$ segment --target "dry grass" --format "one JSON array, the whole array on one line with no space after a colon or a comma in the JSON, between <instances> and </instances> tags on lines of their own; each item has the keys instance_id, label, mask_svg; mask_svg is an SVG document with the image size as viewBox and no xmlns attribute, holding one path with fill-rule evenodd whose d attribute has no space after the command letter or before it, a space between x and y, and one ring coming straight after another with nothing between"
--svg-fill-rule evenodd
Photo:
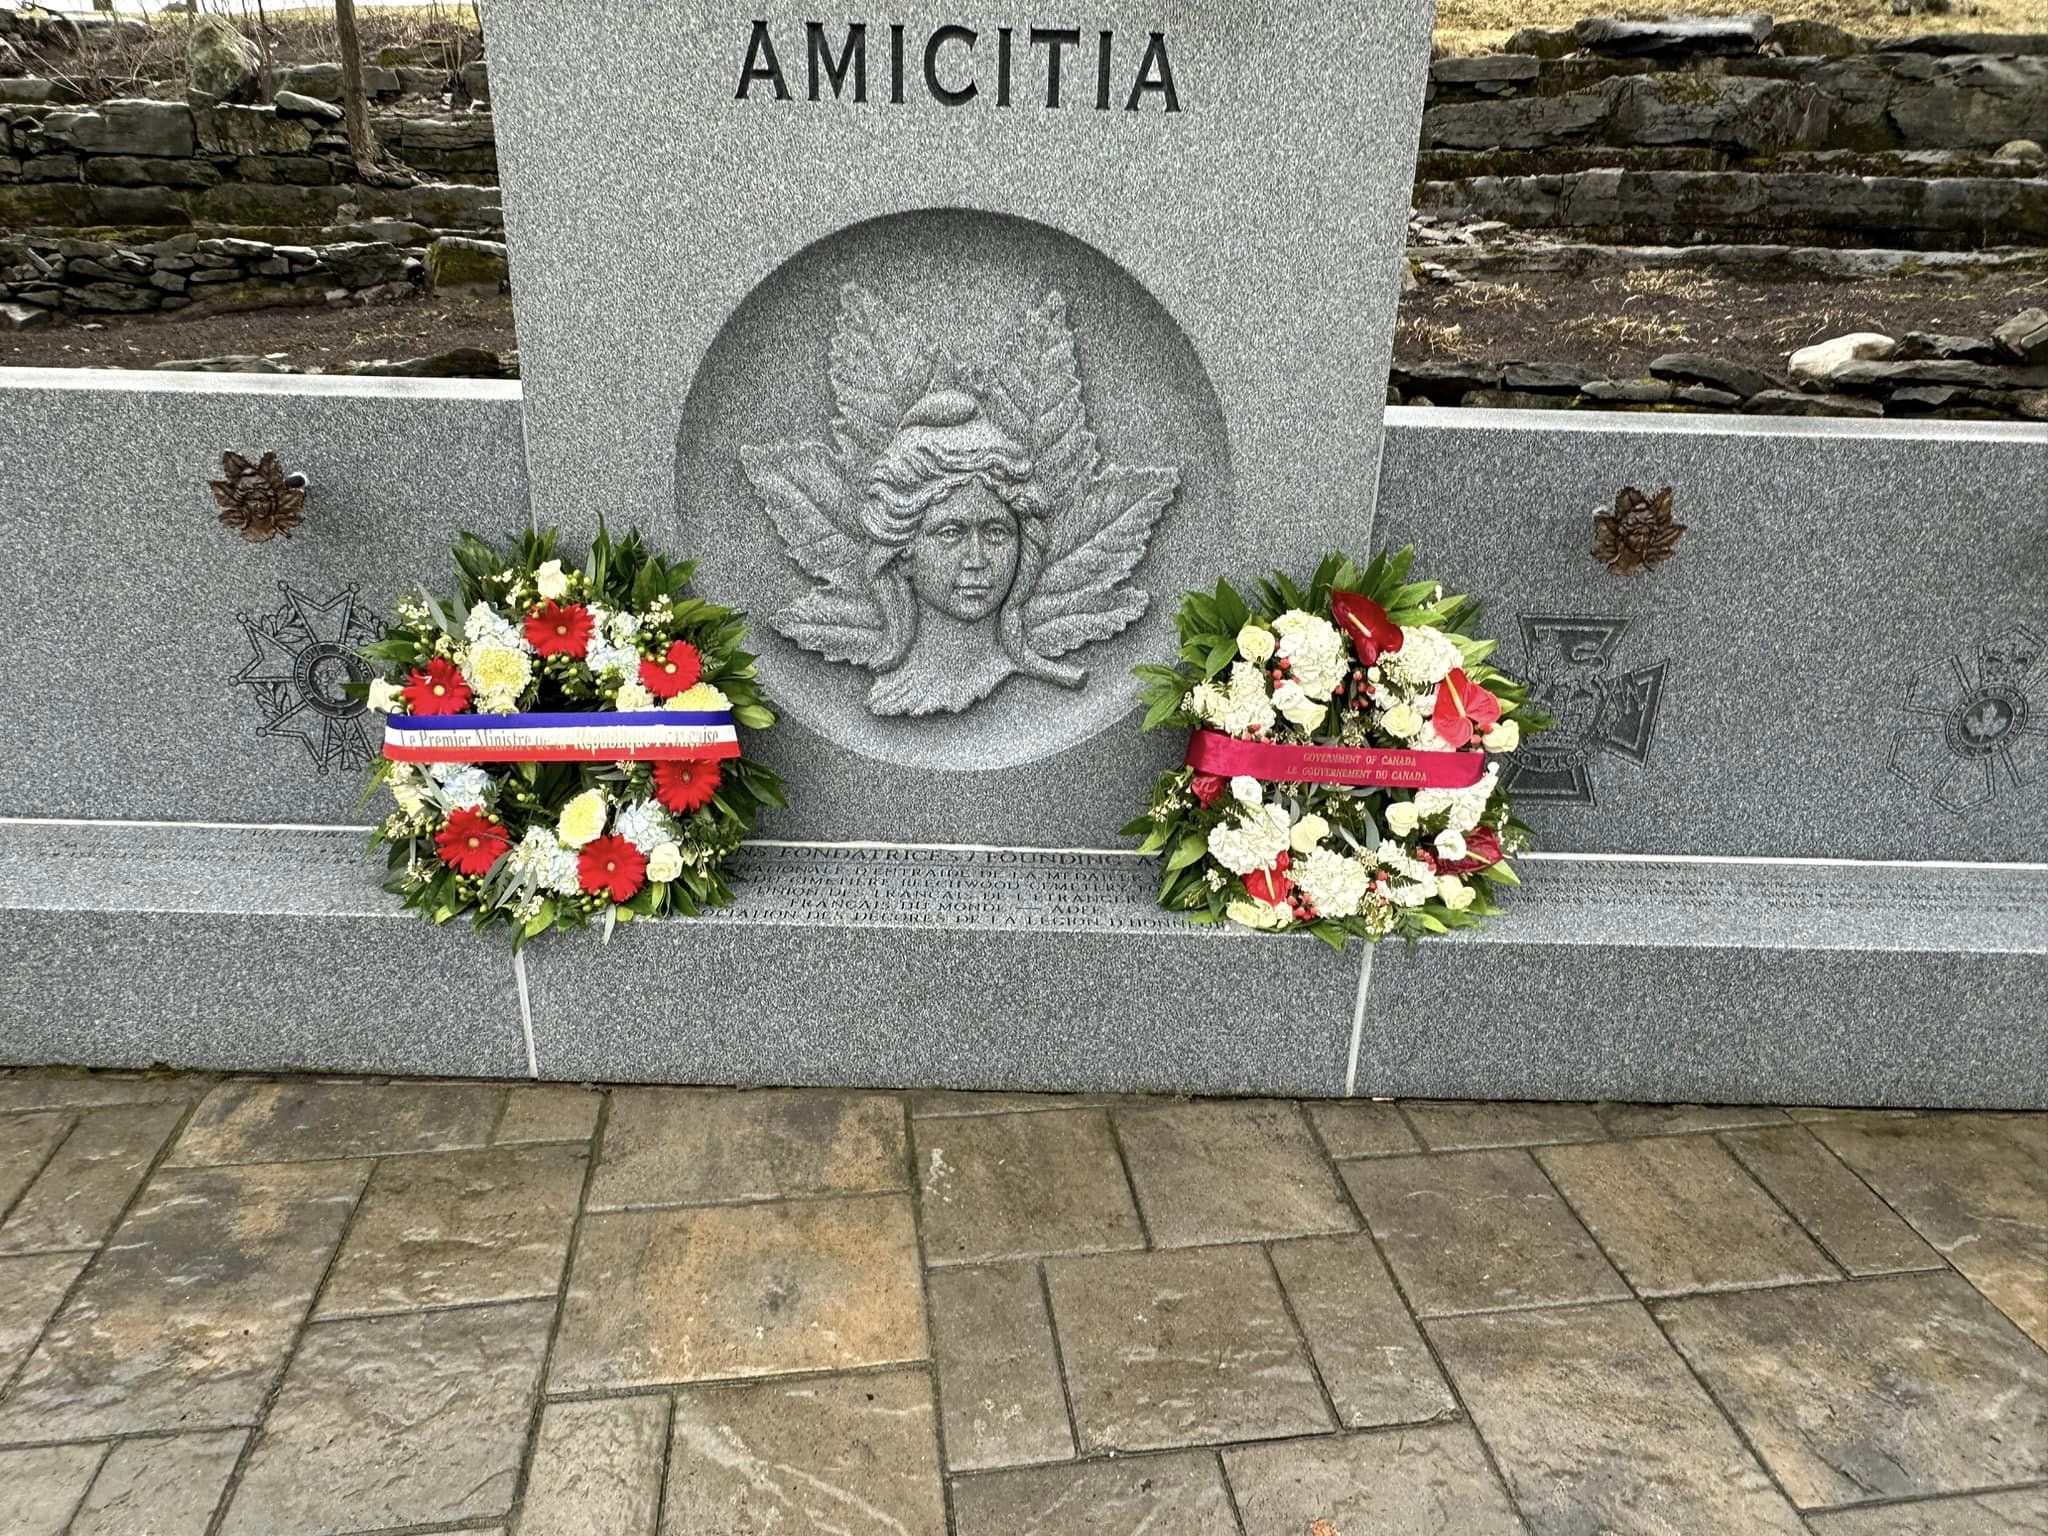
<instances>
[{"instance_id":1,"label":"dry grass","mask_svg":"<svg viewBox=\"0 0 2048 1536\"><path fill-rule=\"evenodd\" d=\"M1693 302L1709 302L1718 298L1720 293L1720 280L1693 269L1675 268L1632 269L1621 276L1623 304L1654 300Z\"/></svg>"},{"instance_id":2,"label":"dry grass","mask_svg":"<svg viewBox=\"0 0 2048 1536\"><path fill-rule=\"evenodd\" d=\"M1726 15L1766 12L1779 19L1810 18L1830 22L1858 35L1888 37L1943 31L2030 32L2048 30L2048 0L1964 0L1951 15L1894 16L1889 0L1681 0L1663 4L1622 3L1603 5L1596 0L1437 0L1435 41L1457 54L1500 48L1515 29L1528 26L1563 28L1588 15L1602 14L1641 19L1673 14Z\"/></svg>"},{"instance_id":3,"label":"dry grass","mask_svg":"<svg viewBox=\"0 0 2048 1536\"><path fill-rule=\"evenodd\" d=\"M1482 309L1501 308L1518 308L1541 309L1547 306L1548 300L1527 286L1514 282L1475 281L1461 286L1458 297L1463 306Z\"/></svg>"},{"instance_id":4,"label":"dry grass","mask_svg":"<svg viewBox=\"0 0 2048 1536\"><path fill-rule=\"evenodd\" d=\"M1480 347L1469 339L1460 324L1446 324L1414 312L1402 312L1397 318L1394 339L1396 352L1404 356L1443 358L1468 358L1479 355Z\"/></svg>"},{"instance_id":5,"label":"dry grass","mask_svg":"<svg viewBox=\"0 0 2048 1536\"><path fill-rule=\"evenodd\" d=\"M1631 348L1663 348L1696 343L1697 339L1678 319L1659 316L1610 315L1578 318L1560 327L1560 334L1600 348L1608 361L1616 360Z\"/></svg>"}]
</instances>

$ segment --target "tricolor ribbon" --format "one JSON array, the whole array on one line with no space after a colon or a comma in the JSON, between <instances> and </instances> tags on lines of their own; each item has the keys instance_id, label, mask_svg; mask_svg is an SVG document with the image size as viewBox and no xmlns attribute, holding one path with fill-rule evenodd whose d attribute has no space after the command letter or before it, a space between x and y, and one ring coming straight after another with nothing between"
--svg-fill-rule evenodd
<instances>
[{"instance_id":1,"label":"tricolor ribbon","mask_svg":"<svg viewBox=\"0 0 2048 1536\"><path fill-rule=\"evenodd\" d=\"M1245 776L1264 782L1335 784L1355 787L1464 789L1477 783L1486 771L1483 752L1452 752L1370 748L1317 744L1301 745L1242 740L1200 728L1191 734L1185 762L1198 771L1225 777Z\"/></svg>"},{"instance_id":2,"label":"tricolor ribbon","mask_svg":"<svg viewBox=\"0 0 2048 1536\"><path fill-rule=\"evenodd\" d=\"M488 715L390 716L386 721L383 755L400 762L480 763L534 761L661 761L726 759L741 756L731 711L660 711Z\"/></svg>"}]
</instances>

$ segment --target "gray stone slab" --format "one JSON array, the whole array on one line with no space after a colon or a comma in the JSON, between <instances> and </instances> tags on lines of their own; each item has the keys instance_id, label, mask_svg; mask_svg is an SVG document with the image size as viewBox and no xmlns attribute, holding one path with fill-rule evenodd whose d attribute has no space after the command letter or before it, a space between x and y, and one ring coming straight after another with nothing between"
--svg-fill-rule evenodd
<instances>
[{"instance_id":1,"label":"gray stone slab","mask_svg":"<svg viewBox=\"0 0 2048 1536\"><path fill-rule=\"evenodd\" d=\"M228 1505L221 1536L309 1536L509 1514L514 1500L555 1306L550 1301L501 1307L467 1308L325 1323L307 1330Z\"/></svg>"},{"instance_id":2,"label":"gray stone slab","mask_svg":"<svg viewBox=\"0 0 2048 1536\"><path fill-rule=\"evenodd\" d=\"M741 902L708 922L619 929L609 947L565 943L528 949L526 965L540 1075L561 1079L1340 1095L1360 961L1317 946L1268 945L1243 935L1194 928L1157 909L1151 867L1126 857L993 850L761 848L749 849ZM727 1006L733 976L748 977L745 1008ZM816 1037L821 1018L833 1021L829 1048L795 1048ZM601 1025L587 1007L594 987L608 998ZM1281 1011L1263 1001L1284 987L1291 1004ZM1222 967L1237 979L1227 991L1212 985Z\"/></svg>"},{"instance_id":3,"label":"gray stone slab","mask_svg":"<svg viewBox=\"0 0 2048 1536\"><path fill-rule=\"evenodd\" d=\"M1074 1446L1039 1269L1034 1263L955 1267L928 1272L926 1282L946 1463L954 1472L1070 1459Z\"/></svg>"},{"instance_id":4,"label":"gray stone slab","mask_svg":"<svg viewBox=\"0 0 2048 1536\"><path fill-rule=\"evenodd\" d=\"M594 1531L609 1536L655 1536L670 1416L670 1402L663 1396L636 1396L593 1401L551 1403L542 1412L520 1518L521 1528L528 1536L578 1536Z\"/></svg>"},{"instance_id":5,"label":"gray stone slab","mask_svg":"<svg viewBox=\"0 0 2048 1536\"><path fill-rule=\"evenodd\" d=\"M91 1255L86 1253L52 1253L0 1259L0 1381L8 1380L32 1351L41 1332Z\"/></svg>"},{"instance_id":6,"label":"gray stone slab","mask_svg":"<svg viewBox=\"0 0 2048 1536\"><path fill-rule=\"evenodd\" d=\"M1456 1531L1462 1536L1523 1536L1524 1528L1469 1425L1458 1424L1404 1429L1395 1432L1232 1449L1224 1453L1225 1467L1243 1517L1246 1536L1292 1536L1320 1525L1338 1531Z\"/></svg>"},{"instance_id":7,"label":"gray stone slab","mask_svg":"<svg viewBox=\"0 0 2048 1536\"><path fill-rule=\"evenodd\" d=\"M1454 1417L1458 1409L1369 1235L1305 1237L1269 1245L1272 1261L1332 1403L1346 1428L1372 1428Z\"/></svg>"},{"instance_id":8,"label":"gray stone slab","mask_svg":"<svg viewBox=\"0 0 2048 1536\"><path fill-rule=\"evenodd\" d=\"M379 870L354 831L58 826L0 826L0 909L7 909L14 936L0 960L0 1061L120 1065L526 1076L528 1066L514 979L502 935L487 940L433 929L381 890Z\"/></svg>"},{"instance_id":9,"label":"gray stone slab","mask_svg":"<svg viewBox=\"0 0 2048 1536\"><path fill-rule=\"evenodd\" d=\"M913 1150L920 1188L920 1221L927 1264L937 1265L1142 1247L1146 1239L1108 1116L1101 1110L1080 1109L1067 1112L936 1118L917 1123Z\"/></svg>"},{"instance_id":10,"label":"gray stone slab","mask_svg":"<svg viewBox=\"0 0 2048 1536\"><path fill-rule=\"evenodd\" d=\"M1483 594L1502 638L1501 664L1534 676L1564 723L1520 753L1513 787L1544 848L1922 859L2036 860L2048 832L2048 631L2038 544L2039 509L2048 490L2048 430L2032 425L1711 419L1403 410L1392 414L1375 540L1416 544L1448 587ZM1672 560L1633 580L1613 576L1591 558L1595 517L1624 486L1676 488L1677 519L1689 527Z\"/></svg>"},{"instance_id":11,"label":"gray stone slab","mask_svg":"<svg viewBox=\"0 0 2048 1536\"><path fill-rule=\"evenodd\" d=\"M516 384L0 369L0 527L14 556L18 629L34 637L38 669L67 677L64 689L15 703L0 739L0 764L19 787L12 814L353 823L378 731L335 692L348 667L315 648L325 640L355 644L404 590L446 570L445 548L462 528L504 534L523 524L527 510ZM220 526L208 484L227 449L254 457L269 450L311 482L304 524L287 538L248 544ZM111 651L84 614L118 611L126 644Z\"/></svg>"},{"instance_id":12,"label":"gray stone slab","mask_svg":"<svg viewBox=\"0 0 2048 1536\"><path fill-rule=\"evenodd\" d=\"M936 1444L929 1377L922 1371L896 1371L788 1383L764 1382L735 1387L684 1390L676 1395L661 1529L676 1536L720 1536L739 1531L837 1531L849 1536L945 1536L947 1521Z\"/></svg>"},{"instance_id":13,"label":"gray stone slab","mask_svg":"<svg viewBox=\"0 0 2048 1536\"><path fill-rule=\"evenodd\" d=\"M1132 581L1151 611L1068 657L1089 674L1072 692L1032 676L1014 678L965 713L918 719L870 714L865 673L816 658L762 624L763 676L791 714L764 753L817 789L778 823L791 835L947 840L971 822L979 839L1072 845L1105 844L1162 755L1127 731L1129 663L1170 646L1170 596L1225 566L1321 549L1370 520L1388 345L1427 54L1427 14L1398 0L1269 9L1241 1L1157 11L1111 6L1056 49L1023 13L977 18L971 30L931 4L903 13L904 100L891 103L890 25L865 24L865 100L813 69L801 13L728 4L608 14L573 59L561 57L557 16L542 0L520 0L493 22L493 85L538 502L586 517L627 505L675 513L668 531L704 559L706 581L766 617L807 591L741 469L740 449L830 440L829 345L848 281L965 363L1008 347L1011 325L1057 292L1077 340L1081 399L1105 464L1177 471L1172 497ZM765 76L743 75L753 36L775 46L789 100ZM1131 95L1146 54L1163 55L1177 89ZM647 227L646 207L664 210L645 238L591 244L591 228ZM928 71L947 89L977 87L957 108L934 98ZM594 458L610 466L603 493L575 467ZM814 24L835 59L848 23ZM923 394L929 359L893 387ZM1058 106L1047 106L1051 58L1063 61ZM987 381L965 367L944 381L987 391ZM603 174L592 174L591 145L608 146ZM878 426L887 441L911 400Z\"/></svg>"},{"instance_id":14,"label":"gray stone slab","mask_svg":"<svg viewBox=\"0 0 2048 1536\"><path fill-rule=\"evenodd\" d=\"M1093 1536L1102 1531L1171 1532L1175 1536L1240 1536L1218 1460L1210 1453L1179 1452L988 1473L954 1479L953 1499L958 1536Z\"/></svg>"},{"instance_id":15,"label":"gray stone slab","mask_svg":"<svg viewBox=\"0 0 2048 1536\"><path fill-rule=\"evenodd\" d=\"M2037 1027L2037 1000L2048 981L2048 872L2036 869L1914 869L1879 866L1749 866L1532 860L1509 915L1470 940L1377 952L1361 1035L1358 1092L1415 1096L1977 1107L2048 1106L2048 1040ZM1445 1014L1437 1003L1450 987L1489 998L1487 1011Z\"/></svg>"},{"instance_id":16,"label":"gray stone slab","mask_svg":"<svg viewBox=\"0 0 2048 1536\"><path fill-rule=\"evenodd\" d=\"M84 1112L35 1183L0 1224L0 1252L16 1253L95 1246L105 1239L140 1186L150 1165L185 1112L185 1106L175 1102L156 1105L120 1106Z\"/></svg>"},{"instance_id":17,"label":"gray stone slab","mask_svg":"<svg viewBox=\"0 0 2048 1536\"><path fill-rule=\"evenodd\" d=\"M1356 1230L1357 1220L1298 1106L1276 1102L1245 1101L1172 1105L1118 1112L1115 1121L1130 1176L1153 1246L1165 1248Z\"/></svg>"},{"instance_id":18,"label":"gray stone slab","mask_svg":"<svg viewBox=\"0 0 2048 1536\"><path fill-rule=\"evenodd\" d=\"M1958 1274L1944 1272L1663 1302L1654 1309L1670 1336L1797 1505L1810 1509L1909 1496L1963 1493L2048 1478L2048 1356Z\"/></svg>"},{"instance_id":19,"label":"gray stone slab","mask_svg":"<svg viewBox=\"0 0 2048 1536\"><path fill-rule=\"evenodd\" d=\"M205 1536L248 1435L244 1430L122 1441L113 1446L69 1530L69 1536Z\"/></svg>"},{"instance_id":20,"label":"gray stone slab","mask_svg":"<svg viewBox=\"0 0 2048 1536\"><path fill-rule=\"evenodd\" d=\"M1752 1174L1841 1266L1853 1275L1938 1268L1943 1261L1911 1228L1804 1126L1783 1126L1728 1132L1721 1139Z\"/></svg>"}]
</instances>

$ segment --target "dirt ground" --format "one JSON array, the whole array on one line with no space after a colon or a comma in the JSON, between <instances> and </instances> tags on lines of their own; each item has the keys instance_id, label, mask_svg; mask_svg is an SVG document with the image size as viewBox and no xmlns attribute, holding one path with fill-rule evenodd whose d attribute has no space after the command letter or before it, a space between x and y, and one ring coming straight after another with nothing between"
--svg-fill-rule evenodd
<instances>
[{"instance_id":1,"label":"dirt ground","mask_svg":"<svg viewBox=\"0 0 2048 1536\"><path fill-rule=\"evenodd\" d=\"M516 346L509 298L457 296L413 299L351 309L278 309L188 318L177 316L137 322L114 322L97 331L66 325L24 333L0 333L0 366L148 368L160 361L238 354L286 354L291 365L305 371L381 359L400 360L474 346L503 354Z\"/></svg>"},{"instance_id":2,"label":"dirt ground","mask_svg":"<svg viewBox=\"0 0 2048 1536\"><path fill-rule=\"evenodd\" d=\"M1611 377L1638 377L1651 359L1666 352L1694 350L1782 373L1791 350L1847 332L1869 330L1897 337L1911 330L1981 337L2028 306L2048 303L2048 277L1998 274L1964 283L1933 278L1896 278L1879 281L1758 284L1683 268L1591 277L1530 274L1509 282L1475 281L1459 287L1427 284L1403 297L1394 345L1398 360L1459 359L1575 363Z\"/></svg>"},{"instance_id":3,"label":"dirt ground","mask_svg":"<svg viewBox=\"0 0 2048 1536\"><path fill-rule=\"evenodd\" d=\"M1637 19L1679 14L1717 16L1765 12L1780 20L1807 18L1827 21L1859 36L1891 37L1941 32L2037 32L2048 28L2048 0L1960 0L1951 14L1893 15L1891 0L1681 0L1658 3L1599 4L1596 0L1436 0L1436 42L1458 53L1498 48L1512 31L1524 27L1566 28L1585 16L1601 14Z\"/></svg>"}]
</instances>

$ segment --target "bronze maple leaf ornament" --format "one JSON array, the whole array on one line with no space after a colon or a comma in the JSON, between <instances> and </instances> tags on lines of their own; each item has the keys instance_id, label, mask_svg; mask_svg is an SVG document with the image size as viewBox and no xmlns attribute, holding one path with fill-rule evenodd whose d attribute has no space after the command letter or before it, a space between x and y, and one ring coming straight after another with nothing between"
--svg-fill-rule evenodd
<instances>
[{"instance_id":1,"label":"bronze maple leaf ornament","mask_svg":"<svg viewBox=\"0 0 2048 1536\"><path fill-rule=\"evenodd\" d=\"M219 522L249 542L266 542L278 535L287 535L302 523L307 483L303 475L284 473L275 454L266 452L256 464L230 450L222 458L224 479L208 482L220 509Z\"/></svg>"},{"instance_id":2,"label":"bronze maple leaf ornament","mask_svg":"<svg viewBox=\"0 0 2048 1536\"><path fill-rule=\"evenodd\" d=\"M1673 487L1666 486L1650 498L1631 486L1618 493L1613 513L1596 515L1597 537L1593 557L1615 574L1630 575L1671 558L1686 526L1673 520Z\"/></svg>"}]
</instances>

